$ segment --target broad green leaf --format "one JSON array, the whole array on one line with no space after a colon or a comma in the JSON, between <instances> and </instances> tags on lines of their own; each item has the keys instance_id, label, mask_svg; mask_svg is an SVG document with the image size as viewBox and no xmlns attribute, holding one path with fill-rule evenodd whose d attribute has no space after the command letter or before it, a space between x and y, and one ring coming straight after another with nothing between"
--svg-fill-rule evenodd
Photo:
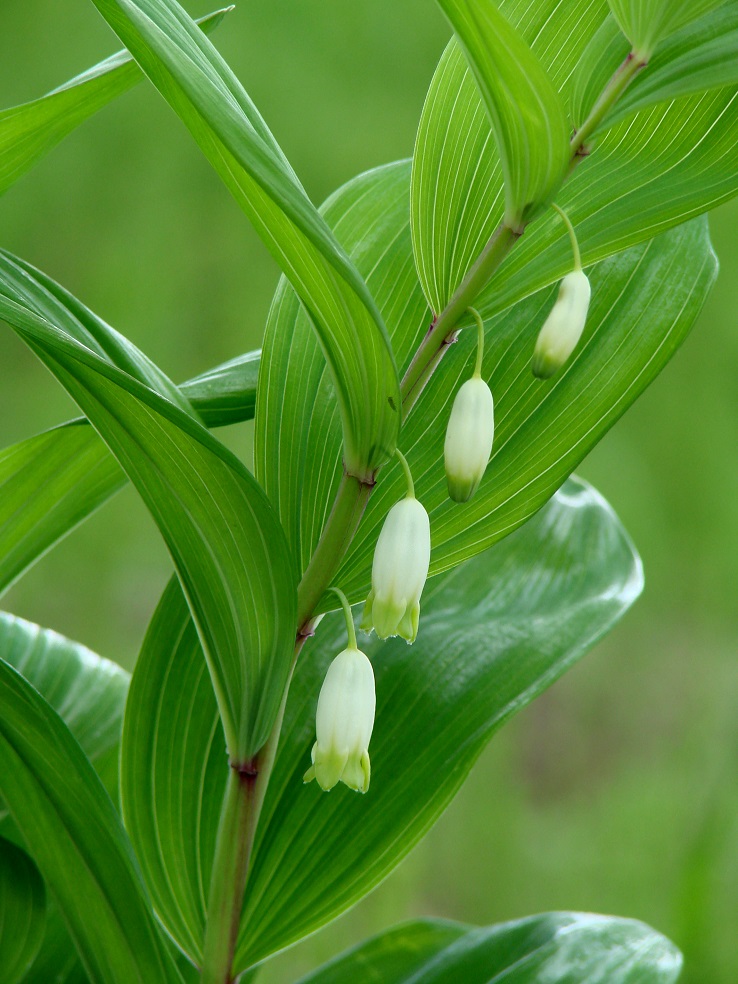
<instances>
[{"instance_id":1,"label":"broad green leaf","mask_svg":"<svg viewBox=\"0 0 738 984\"><path fill-rule=\"evenodd\" d=\"M158 915L173 938L196 963L201 962L208 895L217 828L227 773L224 737L207 668L197 634L178 581L171 580L154 614L134 671L124 725L121 760L121 796L124 819Z\"/></svg>"},{"instance_id":2,"label":"broad green leaf","mask_svg":"<svg viewBox=\"0 0 738 984\"><path fill-rule=\"evenodd\" d=\"M738 102L735 85L650 106L609 129L566 182L556 200L567 211L576 228L585 266L646 240L738 194ZM422 226L414 218L413 233L421 282L434 312L440 312L501 221L502 177L492 134L476 84L454 43L445 52L431 86L418 133L413 178L413 215L426 215ZM529 0L507 0L502 10L518 26L567 102L572 99L580 57L608 14L603 3L580 0L564 5L548 0L535 4L535 18L525 19L533 9ZM558 217L550 211L531 224L474 305L490 315L558 279L572 267L571 251ZM647 85L647 68L635 83ZM618 63L616 54L608 72L614 71ZM439 194L435 189L449 187L449 194Z\"/></svg>"},{"instance_id":3,"label":"broad green leaf","mask_svg":"<svg viewBox=\"0 0 738 984\"><path fill-rule=\"evenodd\" d=\"M403 428L401 448L411 464L419 497L430 511L432 543L431 571L436 573L489 546L523 522L545 502L670 358L693 324L717 269L702 219L591 268L593 299L584 339L564 371L547 384L535 380L529 368L535 339L554 297L549 288L487 321L483 373L496 399L496 440L493 457L478 493L462 507L448 500L443 463L443 441L453 395L472 369L477 335L466 332L449 350ZM264 343L264 359L285 387L261 385L256 421L255 472L276 505L295 554L304 567L319 536L331 497L341 477L340 430L323 364L293 293L282 283L273 306ZM364 175L347 184L327 205L326 216L364 274L382 309L400 365L406 367L431 318L413 272L407 200L408 165L401 162ZM401 468L394 464L382 470L357 535L335 580L355 603L367 595L373 547L388 509L405 493ZM285 472L299 476L289 484L281 481ZM322 609L336 606L332 599L323 599Z\"/></svg>"},{"instance_id":4,"label":"broad green leaf","mask_svg":"<svg viewBox=\"0 0 738 984\"><path fill-rule=\"evenodd\" d=\"M85 519L125 484L125 475L95 431L86 422L79 420L43 433L0 451L0 593L8 588L49 549Z\"/></svg>"},{"instance_id":5,"label":"broad green leaf","mask_svg":"<svg viewBox=\"0 0 738 984\"><path fill-rule=\"evenodd\" d=\"M564 107L549 77L521 35L499 10L494 0L438 0L459 39L473 73L491 123L499 152L505 191L505 224L516 230L539 206L547 204L555 193L569 166L569 127ZM452 186L456 175L447 174L447 183ZM440 186L436 192L442 197L448 191Z\"/></svg>"},{"instance_id":6,"label":"broad green leaf","mask_svg":"<svg viewBox=\"0 0 738 984\"><path fill-rule=\"evenodd\" d=\"M114 663L98 656L85 647L54 632L7 613L0 613L0 658L13 667L34 687L62 719L95 769L112 798L117 799L118 779L118 759L124 709L130 678L128 673Z\"/></svg>"},{"instance_id":7,"label":"broad green leaf","mask_svg":"<svg viewBox=\"0 0 738 984\"><path fill-rule=\"evenodd\" d=\"M133 88L143 78L143 74L126 50L110 57L39 99L0 112L0 195L4 192L50 150L79 125L118 96ZM215 29L226 13L234 8L230 7L210 14L198 21L205 32Z\"/></svg>"},{"instance_id":8,"label":"broad green leaf","mask_svg":"<svg viewBox=\"0 0 738 984\"><path fill-rule=\"evenodd\" d=\"M670 941L643 923L634 920L590 914L556 912L482 928L437 920L421 920L394 928L361 944L300 980L299 984L341 984L361 974L361 980L395 984L512 984L562 984L676 984L682 965L682 956Z\"/></svg>"},{"instance_id":9,"label":"broad green leaf","mask_svg":"<svg viewBox=\"0 0 738 984\"><path fill-rule=\"evenodd\" d=\"M136 862L118 814L91 765L64 723L33 687L11 667L0 660L0 790L49 889L63 911L68 929L92 979L109 984L176 982L179 978L154 918Z\"/></svg>"},{"instance_id":10,"label":"broad green leaf","mask_svg":"<svg viewBox=\"0 0 738 984\"><path fill-rule=\"evenodd\" d=\"M251 758L265 742L277 712L291 664L296 618L296 575L283 534L268 501L246 468L195 420L28 309L0 295L0 313L41 358L69 392L109 446L146 503L170 551L196 621L218 697L230 753L239 760Z\"/></svg>"},{"instance_id":11,"label":"broad green leaf","mask_svg":"<svg viewBox=\"0 0 738 984\"><path fill-rule=\"evenodd\" d=\"M233 73L176 0L93 0L100 11L190 131L291 281L307 310L330 369L342 419L347 470L368 479L394 449L399 429L399 382L387 334L370 291L306 195L269 130Z\"/></svg>"},{"instance_id":12,"label":"broad green leaf","mask_svg":"<svg viewBox=\"0 0 738 984\"><path fill-rule=\"evenodd\" d=\"M16 984L25 979L25 974L35 958L43 938L46 906L44 884L36 866L24 851L10 841L0 838L0 965L4 984Z\"/></svg>"},{"instance_id":13,"label":"broad green leaf","mask_svg":"<svg viewBox=\"0 0 738 984\"><path fill-rule=\"evenodd\" d=\"M234 358L182 384L180 390L208 428L223 426L252 419L255 411L257 381L262 351L256 350Z\"/></svg>"},{"instance_id":14,"label":"broad green leaf","mask_svg":"<svg viewBox=\"0 0 738 984\"><path fill-rule=\"evenodd\" d=\"M610 7L622 30L638 54L646 59L650 57L660 42L686 25L720 6L725 0L608 0Z\"/></svg>"},{"instance_id":15,"label":"broad green leaf","mask_svg":"<svg viewBox=\"0 0 738 984\"><path fill-rule=\"evenodd\" d=\"M58 907L53 901L49 899L43 942L36 958L23 979L24 984L89 984L90 978L86 974Z\"/></svg>"},{"instance_id":16,"label":"broad green leaf","mask_svg":"<svg viewBox=\"0 0 738 984\"><path fill-rule=\"evenodd\" d=\"M243 917L238 967L246 967L320 926L368 892L399 862L442 812L496 728L557 678L622 614L641 589L641 569L630 544L608 507L588 486L572 481L539 516L491 551L428 583L417 645L362 639L361 646L372 658L377 679L378 712L372 742L372 786L365 798L341 788L326 795L301 783L314 737L316 700L327 664L345 644L345 627L338 616L325 620L304 650L290 691L281 746L262 816ZM169 932L195 961L201 947L207 889L220 804L225 784L224 740L209 679L184 600L175 583L164 594L134 672L124 728L121 783L124 814L158 912Z\"/></svg>"}]
</instances>

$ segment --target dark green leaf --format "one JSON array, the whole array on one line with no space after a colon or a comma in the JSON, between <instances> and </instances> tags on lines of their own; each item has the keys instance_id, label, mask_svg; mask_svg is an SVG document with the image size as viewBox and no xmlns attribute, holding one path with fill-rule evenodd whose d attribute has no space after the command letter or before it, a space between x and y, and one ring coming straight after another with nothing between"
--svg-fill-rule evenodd
<instances>
[{"instance_id":1,"label":"dark green leaf","mask_svg":"<svg viewBox=\"0 0 738 984\"><path fill-rule=\"evenodd\" d=\"M641 568L623 531L603 501L590 488L572 481L554 502L524 528L484 555L428 583L417 644L360 642L374 663L379 707L371 748L373 785L365 798L340 787L327 795L301 783L314 737L316 699L328 663L345 643L345 628L339 617L324 622L299 663L288 702L282 743L259 827L254 865L247 889L238 967L253 963L328 921L375 886L423 835L451 799L495 729L567 669L626 609L641 589ZM195 960L200 949L218 816L227 774L224 740L202 654L178 586L171 585L158 608L134 674L124 730L122 780L124 815L157 907L169 932Z\"/></svg>"},{"instance_id":2,"label":"dark green leaf","mask_svg":"<svg viewBox=\"0 0 738 984\"><path fill-rule=\"evenodd\" d=\"M463 507L449 501L443 467L443 441L453 395L472 369L476 335L462 332L459 342L451 347L404 426L401 446L411 465L419 496L430 512L432 543L431 572L438 572L489 546L518 526L541 506L662 368L691 328L717 270L702 220L592 268L593 299L584 339L563 372L546 384L535 380L529 368L534 342L553 299L549 289L486 321L484 374L496 399L496 439L492 460L477 495ZM282 390L262 379L256 421L255 472L275 503L295 553L304 569L325 522L327 506L341 476L340 429L322 359L293 293L282 284L272 309L264 344L264 358L286 384ZM399 365L406 367L431 318L413 272L407 204L408 164L395 164L352 180L333 200L326 213L337 234L365 274L389 325ZM385 515L404 490L401 468L395 464L382 471L361 525L336 581L357 602L367 595L373 548ZM289 484L280 480L285 472L295 476ZM323 609L336 604L324 598Z\"/></svg>"},{"instance_id":3,"label":"dark green leaf","mask_svg":"<svg viewBox=\"0 0 738 984\"><path fill-rule=\"evenodd\" d=\"M45 918L45 893L43 881L36 867L26 853L10 841L0 838L0 962L3 984L16 984L25 979L25 973L35 958L43 938Z\"/></svg>"},{"instance_id":4,"label":"dark green leaf","mask_svg":"<svg viewBox=\"0 0 738 984\"><path fill-rule=\"evenodd\" d=\"M180 390L207 427L219 427L252 419L255 411L257 381L262 351L256 350L234 358L182 384Z\"/></svg>"},{"instance_id":5,"label":"dark green leaf","mask_svg":"<svg viewBox=\"0 0 738 984\"><path fill-rule=\"evenodd\" d=\"M51 149L80 124L118 96L133 88L143 77L143 73L125 50L112 56L39 99L0 112L0 195L4 192ZM203 30L210 31L217 27L225 14L234 8L230 7L210 14L199 21Z\"/></svg>"},{"instance_id":6,"label":"dark green leaf","mask_svg":"<svg viewBox=\"0 0 738 984\"><path fill-rule=\"evenodd\" d=\"M400 926L365 942L300 980L299 984L342 984L360 974L362 981L376 981L385 984L501 984L599 984L675 984L682 966L681 954L669 940L641 922L613 917L564 912L547 914L483 928L442 921L423 920Z\"/></svg>"},{"instance_id":7,"label":"dark green leaf","mask_svg":"<svg viewBox=\"0 0 738 984\"><path fill-rule=\"evenodd\" d=\"M18 671L42 696L61 717L101 778L111 797L117 798L118 780L118 757L124 710L130 678L128 673L111 661L101 658L79 643L75 643L55 632L9 614L0 612L0 657Z\"/></svg>"},{"instance_id":8,"label":"dark green leaf","mask_svg":"<svg viewBox=\"0 0 738 984\"><path fill-rule=\"evenodd\" d=\"M557 190L568 168L570 156L569 143L570 129L563 104L546 72L521 35L500 11L493 0L437 0L456 33L472 70L492 126L500 156L505 192L505 223L515 230L536 207L547 203ZM447 173L448 187L439 184L435 193L443 199L452 194L457 175Z\"/></svg>"},{"instance_id":9,"label":"dark green leaf","mask_svg":"<svg viewBox=\"0 0 738 984\"><path fill-rule=\"evenodd\" d=\"M70 932L92 978L106 984L176 982L179 977L160 934L142 884L138 868L118 814L90 764L65 724L32 686L8 665L0 660L0 790L50 890L63 912Z\"/></svg>"},{"instance_id":10,"label":"dark green leaf","mask_svg":"<svg viewBox=\"0 0 738 984\"><path fill-rule=\"evenodd\" d=\"M386 332L370 291L306 195L269 130L233 73L176 0L94 0L95 4L191 132L281 266L304 303L331 370L342 419L347 469L358 476L370 476L394 449L399 428L398 400L399 381Z\"/></svg>"},{"instance_id":11,"label":"dark green leaf","mask_svg":"<svg viewBox=\"0 0 738 984\"><path fill-rule=\"evenodd\" d=\"M282 532L264 495L244 466L187 414L38 316L34 311L0 295L0 315L9 321L63 383L101 434L147 503L166 541L193 608L219 699L231 753L247 759L261 747L270 731L289 672L295 632L295 573Z\"/></svg>"}]
</instances>

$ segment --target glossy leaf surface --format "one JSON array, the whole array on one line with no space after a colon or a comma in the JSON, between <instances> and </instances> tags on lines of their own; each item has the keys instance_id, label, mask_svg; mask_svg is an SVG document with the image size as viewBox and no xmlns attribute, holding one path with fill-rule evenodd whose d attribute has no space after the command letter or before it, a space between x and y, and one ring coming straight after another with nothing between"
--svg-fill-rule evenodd
<instances>
[{"instance_id":1,"label":"glossy leaf surface","mask_svg":"<svg viewBox=\"0 0 738 984\"><path fill-rule=\"evenodd\" d=\"M35 958L43 937L45 918L45 891L42 878L29 856L18 846L0 837L0 965L4 984L17 984L24 979L27 970Z\"/></svg>"},{"instance_id":2,"label":"glossy leaf surface","mask_svg":"<svg viewBox=\"0 0 738 984\"><path fill-rule=\"evenodd\" d=\"M402 450L409 459L419 497L431 514L432 572L438 572L485 548L522 523L549 498L593 446L667 362L693 324L717 270L704 223L697 222L590 269L593 297L584 338L564 370L547 384L535 380L529 367L535 339L553 301L553 291L544 291L485 321L486 337L483 376L490 385L496 402L496 436L492 459L476 496L462 507L448 500L443 464L444 435L455 391L472 372L476 331L465 332L449 350L403 428ZM285 387L268 386L267 376L260 380L255 449L255 471L274 503L303 568L319 535L340 477L340 431L322 361L293 293L282 284L274 303L264 344L264 357ZM363 175L344 187L329 203L325 213L367 277L390 329L399 364L406 367L431 318L413 271L407 199L408 165L401 162ZM388 509L405 493L401 468L396 463L382 470L359 530L336 580L354 603L366 597L374 545ZM322 608L334 607L336 602L326 597Z\"/></svg>"},{"instance_id":3,"label":"glossy leaf surface","mask_svg":"<svg viewBox=\"0 0 738 984\"><path fill-rule=\"evenodd\" d=\"M110 57L37 100L0 111L0 195L21 177L40 159L75 128L114 99L132 88L143 79L143 74L126 50ZM198 21L205 32L215 29L226 13L233 9L229 7L210 14Z\"/></svg>"},{"instance_id":4,"label":"glossy leaf surface","mask_svg":"<svg viewBox=\"0 0 738 984\"><path fill-rule=\"evenodd\" d=\"M394 449L399 428L398 400L399 382L386 331L366 285L303 190L266 125L233 73L176 0L94 0L95 4L181 118L281 266L305 305L332 373L333 383L342 418L347 468L358 476L370 476Z\"/></svg>"},{"instance_id":5,"label":"glossy leaf surface","mask_svg":"<svg viewBox=\"0 0 738 984\"><path fill-rule=\"evenodd\" d=\"M0 312L59 379L103 437L142 496L168 545L192 608L218 696L231 755L248 759L261 747L270 732L289 670L294 643L296 598L294 569L282 531L263 493L244 466L191 417L21 305L0 296Z\"/></svg>"},{"instance_id":6,"label":"glossy leaf surface","mask_svg":"<svg viewBox=\"0 0 738 984\"><path fill-rule=\"evenodd\" d=\"M573 481L539 516L491 551L427 584L417 644L363 638L359 643L372 660L377 680L377 717L371 746L372 784L365 798L341 787L326 795L302 782L314 736L316 700L328 663L345 644L345 628L339 615L326 620L303 652L290 693L282 740L257 836L256 854L246 896L238 966L247 966L325 923L365 894L397 864L448 804L493 732L512 714L562 674L627 608L641 589L641 568L617 520L591 488ZM124 730L122 787L125 816L158 910L167 928L195 960L201 944L205 902L220 802L226 778L224 743L204 662L178 586L172 585L161 601L135 671Z\"/></svg>"},{"instance_id":7,"label":"glossy leaf surface","mask_svg":"<svg viewBox=\"0 0 738 984\"><path fill-rule=\"evenodd\" d=\"M560 912L546 914L483 928L436 920L423 920L400 926L365 942L300 980L299 984L342 984L360 973L364 981L375 980L384 984L520 984L571 984L585 981L589 984L675 984L682 966L681 954L670 941L645 924L632 920L598 915Z\"/></svg>"},{"instance_id":8,"label":"glossy leaf surface","mask_svg":"<svg viewBox=\"0 0 738 984\"><path fill-rule=\"evenodd\" d=\"M148 984L152 981L175 982L180 979L160 934L142 884L137 864L117 813L94 770L64 723L32 686L8 665L0 660L0 790L49 889L63 911L70 932L92 978L106 984Z\"/></svg>"},{"instance_id":9,"label":"glossy leaf surface","mask_svg":"<svg viewBox=\"0 0 738 984\"><path fill-rule=\"evenodd\" d=\"M547 202L557 189L569 165L569 126L564 107L557 92L542 66L521 35L499 10L494 0L437 0L457 34L473 73L493 129L500 158L505 190L505 223L514 229L538 206Z\"/></svg>"},{"instance_id":10,"label":"glossy leaf surface","mask_svg":"<svg viewBox=\"0 0 738 984\"><path fill-rule=\"evenodd\" d=\"M7 613L0 613L0 657L15 668L40 694L62 719L99 775L112 798L117 799L118 777L118 757L124 710L130 678L129 674L114 663L98 656L85 647L54 632Z\"/></svg>"}]
</instances>

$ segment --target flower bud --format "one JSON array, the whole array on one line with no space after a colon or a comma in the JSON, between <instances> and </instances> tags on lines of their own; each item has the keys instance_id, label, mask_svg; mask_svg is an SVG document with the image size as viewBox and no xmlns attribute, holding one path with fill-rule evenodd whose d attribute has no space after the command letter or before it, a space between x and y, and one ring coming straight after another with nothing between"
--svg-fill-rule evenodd
<instances>
[{"instance_id":1,"label":"flower bud","mask_svg":"<svg viewBox=\"0 0 738 984\"><path fill-rule=\"evenodd\" d=\"M540 378L549 378L566 362L580 339L585 324L591 293L589 281L583 271L579 269L567 274L561 282L557 299L538 336L532 362L532 368L534 375Z\"/></svg>"},{"instance_id":2,"label":"flower bud","mask_svg":"<svg viewBox=\"0 0 738 984\"><path fill-rule=\"evenodd\" d=\"M372 587L366 601L361 626L362 630L369 631L373 628L381 639L399 634L411 644L417 636L420 608L420 599L428 572L430 557L430 527L428 514L420 502L409 495L393 506L386 518L378 539L374 555L372 571Z\"/></svg>"},{"instance_id":3,"label":"flower bud","mask_svg":"<svg viewBox=\"0 0 738 984\"><path fill-rule=\"evenodd\" d=\"M455 502L466 502L474 495L482 479L491 454L494 432L494 406L492 394L487 383L475 375L461 386L454 401L446 433L444 450L445 464L449 495Z\"/></svg>"},{"instance_id":4,"label":"flower bud","mask_svg":"<svg viewBox=\"0 0 738 984\"><path fill-rule=\"evenodd\" d=\"M356 648L348 647L336 656L329 667L319 695L316 719L316 740L312 749L312 765L304 775L305 783L315 779L324 791L330 791L340 780L356 791L366 793L370 780L370 764L368 748L373 728L375 712L375 686L372 666L366 655Z\"/></svg>"}]
</instances>

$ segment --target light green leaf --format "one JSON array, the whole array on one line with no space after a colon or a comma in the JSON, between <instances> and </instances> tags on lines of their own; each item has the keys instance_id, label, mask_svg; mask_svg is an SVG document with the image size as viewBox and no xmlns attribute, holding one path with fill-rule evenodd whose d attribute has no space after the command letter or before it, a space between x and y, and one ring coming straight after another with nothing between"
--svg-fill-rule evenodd
<instances>
[{"instance_id":1,"label":"light green leaf","mask_svg":"<svg viewBox=\"0 0 738 984\"><path fill-rule=\"evenodd\" d=\"M360 641L373 662L377 679L378 710L371 749L373 785L363 798L342 787L326 795L301 783L314 737L316 699L328 663L345 644L345 627L340 617L325 620L301 657L289 696L281 746L262 815L243 917L237 967L245 967L323 924L365 894L398 863L446 807L495 729L566 670L622 614L641 589L641 569L630 544L608 507L589 487L573 481L540 515L489 553L427 584L418 643ZM125 817L157 909L168 931L195 961L201 948L207 890L225 778L224 741L202 655L179 588L171 585L157 610L134 674L125 722L122 758L122 796Z\"/></svg>"},{"instance_id":2,"label":"light green leaf","mask_svg":"<svg viewBox=\"0 0 738 984\"><path fill-rule=\"evenodd\" d=\"M423 920L403 925L368 940L300 980L299 984L340 984L361 974L363 980L394 984L494 984L570 984L585 981L589 984L674 984L679 977L683 957L669 940L639 921L598 915L560 912L550 913L483 928L437 920Z\"/></svg>"},{"instance_id":3,"label":"light green leaf","mask_svg":"<svg viewBox=\"0 0 738 984\"><path fill-rule=\"evenodd\" d=\"M7 664L0 660L0 790L51 893L63 911L71 935L92 979L109 984L123 984L179 981L179 977L158 928L143 887L137 865L117 812L85 755L63 722L32 686Z\"/></svg>"},{"instance_id":4,"label":"light green leaf","mask_svg":"<svg viewBox=\"0 0 738 984\"><path fill-rule=\"evenodd\" d=\"M505 224L516 230L539 206L547 204L555 193L569 166L569 143L570 129L563 104L546 72L521 35L499 10L494 0L438 0L459 39L473 73L492 125L500 156L505 192ZM442 185L436 192L442 197L449 193ZM455 175L447 174L448 185L454 185Z\"/></svg>"},{"instance_id":5,"label":"light green leaf","mask_svg":"<svg viewBox=\"0 0 738 984\"><path fill-rule=\"evenodd\" d=\"M720 6L725 0L608 0L610 7L622 30L639 56L648 59L661 41L681 28Z\"/></svg>"},{"instance_id":6,"label":"light green leaf","mask_svg":"<svg viewBox=\"0 0 738 984\"><path fill-rule=\"evenodd\" d=\"M143 77L143 73L125 50L110 57L39 99L0 112L0 195L4 192L50 150L79 125L118 96L133 88ZM210 14L198 21L205 32L215 29L225 14L234 8L229 7Z\"/></svg>"},{"instance_id":7,"label":"light green leaf","mask_svg":"<svg viewBox=\"0 0 738 984\"><path fill-rule=\"evenodd\" d=\"M443 462L443 442L452 400L460 383L472 373L476 333L462 332L459 342L451 346L404 426L401 447L411 465L419 497L430 512L432 544L431 572L437 573L499 540L538 510L670 358L693 324L717 270L702 220L590 269L593 298L584 340L563 372L547 384L535 380L529 368L534 342L554 297L549 289L486 321L484 374L496 399L496 441L491 462L478 493L463 507L448 501ZM304 566L325 522L327 505L341 477L340 430L321 359L293 293L282 284L273 305L264 344L264 359L285 385L260 389L256 423L255 464L257 475L275 504L294 551ZM325 211L337 234L366 275L390 329L399 364L406 367L431 318L413 272L407 201L408 165L401 162L355 178L333 198ZM373 547L389 507L405 493L401 468L396 464L382 470L357 535L335 580L355 603L367 596ZM321 609L336 607L332 598L325 598ZM285 473L296 476L289 484L280 480Z\"/></svg>"},{"instance_id":8,"label":"light green leaf","mask_svg":"<svg viewBox=\"0 0 738 984\"><path fill-rule=\"evenodd\" d=\"M19 984L35 958L41 944L44 932L46 902L43 881L36 867L26 853L10 841L0 838L0 965L4 984Z\"/></svg>"},{"instance_id":9,"label":"light green leaf","mask_svg":"<svg viewBox=\"0 0 738 984\"><path fill-rule=\"evenodd\" d=\"M0 315L12 325L63 384L110 447L149 508L169 548L194 613L218 697L230 752L238 760L251 758L264 744L276 715L292 659L296 619L296 576L283 533L265 496L245 467L198 423L175 406L78 343L28 309L0 295Z\"/></svg>"},{"instance_id":10,"label":"light green leaf","mask_svg":"<svg viewBox=\"0 0 738 984\"><path fill-rule=\"evenodd\" d=\"M370 292L300 185L269 130L233 73L176 0L94 0L95 4L190 131L289 278L307 310L330 368L342 419L347 470L358 477L369 478L394 449L399 428L399 382L387 334Z\"/></svg>"},{"instance_id":11,"label":"light green leaf","mask_svg":"<svg viewBox=\"0 0 738 984\"><path fill-rule=\"evenodd\" d=\"M738 101L735 87L724 87L649 107L610 128L575 170L556 198L575 224L585 266L642 242L738 194ZM431 86L418 133L413 178L413 215L427 215L422 227L414 220L413 233L421 283L436 314L443 308L499 224L501 215L502 177L493 138L476 85L456 45L451 45L444 54ZM581 56L609 13L603 3L578 0L566 5L544 0L532 7L529 0L507 0L502 9L519 27L565 99L571 101ZM490 315L558 279L571 269L571 251L558 217L550 211L531 224L474 305ZM614 58L607 71L617 69L619 53L603 48L601 55ZM435 188L448 186L448 175L455 176L448 195L437 194ZM633 84L647 85L649 68Z\"/></svg>"}]
</instances>

